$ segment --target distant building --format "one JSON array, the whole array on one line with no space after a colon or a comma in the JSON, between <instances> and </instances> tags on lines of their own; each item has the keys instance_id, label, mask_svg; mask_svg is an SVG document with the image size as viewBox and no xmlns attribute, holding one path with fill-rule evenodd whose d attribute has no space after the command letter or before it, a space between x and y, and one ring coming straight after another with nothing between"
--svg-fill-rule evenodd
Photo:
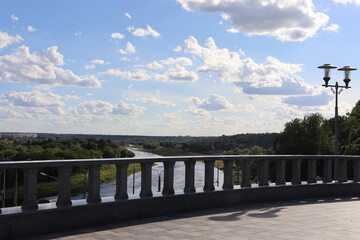
<instances>
[{"instance_id":1,"label":"distant building","mask_svg":"<svg viewBox=\"0 0 360 240\"><path fill-rule=\"evenodd\" d=\"M0 133L0 138L7 138L5 137L12 138L35 138L37 137L37 133L20 133L16 132L18 133L6 132L2 132L4 133Z\"/></svg>"}]
</instances>

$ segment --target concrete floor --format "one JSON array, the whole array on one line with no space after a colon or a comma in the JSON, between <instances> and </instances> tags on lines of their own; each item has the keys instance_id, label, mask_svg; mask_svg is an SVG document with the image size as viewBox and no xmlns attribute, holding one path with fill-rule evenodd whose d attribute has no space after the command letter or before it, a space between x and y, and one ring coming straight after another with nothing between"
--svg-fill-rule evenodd
<instances>
[{"instance_id":1,"label":"concrete floor","mask_svg":"<svg viewBox=\"0 0 360 240\"><path fill-rule=\"evenodd\" d=\"M149 240L153 239L164 240L183 240L187 239L206 240L217 239L226 240L237 239L343 239L360 239L360 198L337 198L335 199L326 199L302 201L268 203L237 206L229 208L221 208L210 210L179 214L161 217L145 219L94 227L49 235L39 236L30 239L52 239L73 240L84 239L91 240L104 239Z\"/></svg>"}]
</instances>

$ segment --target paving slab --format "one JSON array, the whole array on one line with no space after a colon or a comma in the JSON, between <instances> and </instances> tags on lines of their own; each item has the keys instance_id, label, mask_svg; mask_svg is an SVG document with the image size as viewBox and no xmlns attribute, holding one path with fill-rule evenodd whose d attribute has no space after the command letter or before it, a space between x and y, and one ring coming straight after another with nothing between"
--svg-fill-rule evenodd
<instances>
[{"instance_id":1,"label":"paving slab","mask_svg":"<svg viewBox=\"0 0 360 240\"><path fill-rule=\"evenodd\" d=\"M53 239L70 240L91 239L95 240L104 239L124 239L128 240L145 239L176 240L187 239L204 239L208 240L213 239L229 240L234 239L336 239L360 239L360 200L356 198L336 198L331 199L322 199L323 201L314 200L253 204L186 213L131 221L99 226L71 231L34 237L26 239Z\"/></svg>"}]
</instances>

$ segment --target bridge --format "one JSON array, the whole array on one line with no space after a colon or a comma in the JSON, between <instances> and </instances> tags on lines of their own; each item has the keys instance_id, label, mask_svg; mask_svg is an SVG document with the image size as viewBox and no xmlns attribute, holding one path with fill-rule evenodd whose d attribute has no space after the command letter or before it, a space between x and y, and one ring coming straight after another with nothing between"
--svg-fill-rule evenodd
<instances>
[{"instance_id":1,"label":"bridge","mask_svg":"<svg viewBox=\"0 0 360 240\"><path fill-rule=\"evenodd\" d=\"M277 201L294 201L304 199L320 199L332 197L358 196L360 192L360 156L349 156L331 155L327 156L309 155L268 155L246 156L223 155L219 156L187 156L181 157L105 159L59 160L8 162L0 162L0 171L10 169L21 169L24 174L24 183L23 204L18 207L9 207L0 209L0 239L9 239L39 235L106 224L194 211L212 209L220 207L243 206L250 203L268 204ZM39 168L52 167L58 169L58 198L56 203L37 204L37 179ZM71 172L73 167L82 166L87 168L89 172L87 200L72 200L70 192L71 188ZM100 197L100 167L108 164L114 164L117 170L116 175L116 190L113 197ZM127 169L130 163L141 163L141 190L138 197L129 197L127 186ZM161 162L164 166L164 185L161 193L153 193L151 188L153 164ZM174 167L176 162L185 162L184 190L180 192L174 192ZM223 160L223 184L221 190L214 187L214 169L216 160ZM204 173L204 184L202 189L196 189L194 184L196 163L201 161L205 164ZM234 162L239 163L241 167L241 184L234 186L233 180L233 168ZM259 178L256 184L252 182L251 169L251 163L256 163L259 169ZM338 161L337 178L333 180L333 160ZM305 172L306 179L301 179ZM320 171L321 179L317 176ZM286 181L290 177L291 181Z\"/></svg>"}]
</instances>

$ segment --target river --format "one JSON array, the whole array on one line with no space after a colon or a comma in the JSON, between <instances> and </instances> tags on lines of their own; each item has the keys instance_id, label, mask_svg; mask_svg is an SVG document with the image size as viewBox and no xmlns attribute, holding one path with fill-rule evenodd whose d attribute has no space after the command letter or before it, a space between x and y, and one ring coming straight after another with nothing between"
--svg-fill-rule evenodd
<instances>
[{"instance_id":1,"label":"river","mask_svg":"<svg viewBox=\"0 0 360 240\"><path fill-rule=\"evenodd\" d=\"M174 188L175 192L183 192L185 184L185 164L182 162L176 162L174 169ZM159 173L160 175L160 179L161 191L163 187L163 169L164 171L163 163L158 163L153 167L152 176L152 189L153 193L158 192L159 180ZM132 175L128 177L128 192L129 196L135 195L139 195L141 184L141 173L139 172L135 174L135 177ZM195 168L195 188L202 190L204 183L204 164L200 162L197 162ZM110 183L101 184L100 192L101 196L114 196L116 183L111 181ZM162 156L146 152L141 151L137 151L136 148L127 148L131 151L135 153L135 158L158 157ZM214 168L215 184L214 182L215 187L221 187L223 183L223 172ZM219 178L217 178L218 173L219 173Z\"/></svg>"}]
</instances>

